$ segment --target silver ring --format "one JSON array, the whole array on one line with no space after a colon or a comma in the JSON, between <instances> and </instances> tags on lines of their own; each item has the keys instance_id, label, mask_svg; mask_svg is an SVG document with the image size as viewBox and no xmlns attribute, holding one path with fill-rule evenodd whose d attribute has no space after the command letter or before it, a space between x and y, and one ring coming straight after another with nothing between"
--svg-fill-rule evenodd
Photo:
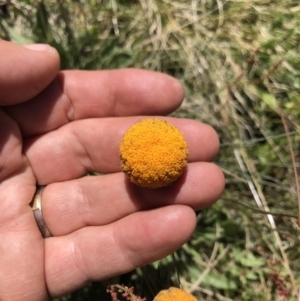
<instances>
[{"instance_id":1,"label":"silver ring","mask_svg":"<svg viewBox=\"0 0 300 301\"><path fill-rule=\"evenodd\" d=\"M45 222L42 212L42 194L45 187L46 186L38 186L32 201L31 204L31 205L36 222L41 233L44 239L52 236Z\"/></svg>"}]
</instances>

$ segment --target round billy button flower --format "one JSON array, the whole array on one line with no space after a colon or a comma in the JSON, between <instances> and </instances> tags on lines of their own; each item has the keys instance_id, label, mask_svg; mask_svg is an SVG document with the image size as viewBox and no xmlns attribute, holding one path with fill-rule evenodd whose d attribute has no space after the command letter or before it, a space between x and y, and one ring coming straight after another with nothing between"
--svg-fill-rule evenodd
<instances>
[{"instance_id":1,"label":"round billy button flower","mask_svg":"<svg viewBox=\"0 0 300 301\"><path fill-rule=\"evenodd\" d=\"M174 126L170 123L161 119L149 118L135 124L128 129L123 138L120 145L120 156L122 165L122 169L132 183L142 187L157 188L170 185L173 182L182 174L187 162L188 151L186 142L181 132Z\"/></svg>"},{"instance_id":2,"label":"round billy button flower","mask_svg":"<svg viewBox=\"0 0 300 301\"><path fill-rule=\"evenodd\" d=\"M193 296L192 295L185 292L178 288L172 287L171 286L168 290L164 290L160 291L153 301L197 301L197 299Z\"/></svg>"}]
</instances>

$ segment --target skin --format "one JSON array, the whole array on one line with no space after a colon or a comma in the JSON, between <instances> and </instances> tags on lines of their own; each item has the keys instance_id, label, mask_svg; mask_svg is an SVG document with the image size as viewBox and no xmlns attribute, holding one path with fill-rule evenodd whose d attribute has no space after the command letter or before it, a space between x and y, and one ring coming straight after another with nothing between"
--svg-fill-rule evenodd
<instances>
[{"instance_id":1,"label":"skin","mask_svg":"<svg viewBox=\"0 0 300 301\"><path fill-rule=\"evenodd\" d=\"M31 300L48 300L49 296L59 296L78 289L90 281L100 281L134 269L163 257L177 249L189 239L196 225L194 209L199 209L212 205L220 196L224 187L224 178L220 169L210 162L218 152L219 144L217 133L209 126L192 120L166 118L181 130L185 136L189 146L189 164L183 177L172 186L156 190L150 190L136 187L128 181L120 169L118 150L119 143L127 128L145 115L164 115L173 111L182 103L183 89L178 81L164 74L134 69L106 71L59 71L59 57L55 49L40 45L34 50L0 40L0 230L0 300ZM44 219L54 237L43 239L37 227L30 205L37 185L46 185L42 200ZM100 176L86 176L89 170L108 174Z\"/></svg>"}]
</instances>

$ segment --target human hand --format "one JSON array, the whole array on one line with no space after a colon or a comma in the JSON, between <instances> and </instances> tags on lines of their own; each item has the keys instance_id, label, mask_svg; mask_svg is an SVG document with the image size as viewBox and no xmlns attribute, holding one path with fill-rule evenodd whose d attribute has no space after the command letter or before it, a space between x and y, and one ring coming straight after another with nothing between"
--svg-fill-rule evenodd
<instances>
[{"instance_id":1,"label":"human hand","mask_svg":"<svg viewBox=\"0 0 300 301\"><path fill-rule=\"evenodd\" d=\"M166 118L183 132L189 147L189 164L184 175L171 186L155 190L139 188L128 182L120 169L118 147L121 139L127 128L145 115L160 115L169 113L179 106L183 97L183 89L176 80L166 75L140 70L96 71L69 71L59 72L59 58L54 49L46 51L32 50L0 40L0 164L0 300L39 301L71 292L91 281L102 280L124 273L168 255L187 241L195 228L196 220L193 209L199 209L209 206L221 195L224 185L223 175L219 168L210 162L217 153L219 145L217 134L211 127L192 120ZM53 237L44 239L38 229L30 204L36 189L36 185L45 185L42 201L44 219ZM86 176L89 171L107 174L99 176Z\"/></svg>"}]
</instances>

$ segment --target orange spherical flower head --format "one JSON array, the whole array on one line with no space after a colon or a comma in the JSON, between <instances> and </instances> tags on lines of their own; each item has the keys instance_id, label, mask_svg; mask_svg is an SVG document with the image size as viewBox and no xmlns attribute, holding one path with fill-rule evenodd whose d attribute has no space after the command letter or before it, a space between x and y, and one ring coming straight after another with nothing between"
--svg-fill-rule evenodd
<instances>
[{"instance_id":1,"label":"orange spherical flower head","mask_svg":"<svg viewBox=\"0 0 300 301\"><path fill-rule=\"evenodd\" d=\"M188 150L186 142L182 133L174 126L170 123L161 119L149 118L135 124L128 129L123 138L120 145L120 156L122 165L122 169L132 183L142 187L153 188L157 188L169 185L181 176L187 163Z\"/></svg>"},{"instance_id":2,"label":"orange spherical flower head","mask_svg":"<svg viewBox=\"0 0 300 301\"><path fill-rule=\"evenodd\" d=\"M193 296L191 294L187 293L182 290L178 288L172 287L171 287L167 290L163 290L159 292L156 296L153 301L197 301L197 299Z\"/></svg>"}]
</instances>

